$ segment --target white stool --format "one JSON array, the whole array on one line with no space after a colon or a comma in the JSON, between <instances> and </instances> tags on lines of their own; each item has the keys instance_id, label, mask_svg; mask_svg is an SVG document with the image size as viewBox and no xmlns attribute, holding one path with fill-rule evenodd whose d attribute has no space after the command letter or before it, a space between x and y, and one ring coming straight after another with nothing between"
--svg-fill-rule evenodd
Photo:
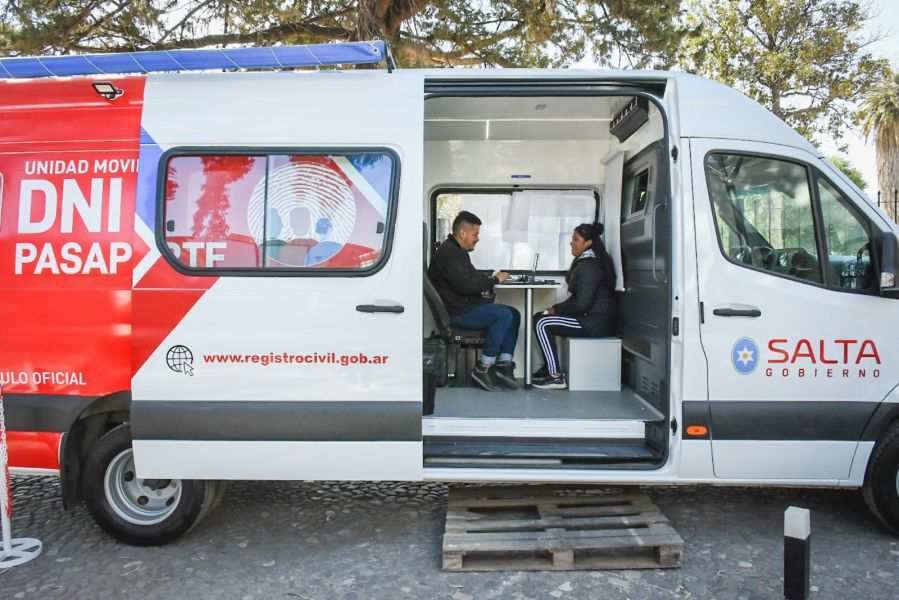
<instances>
[{"instance_id":1,"label":"white stool","mask_svg":"<svg viewBox=\"0 0 899 600\"><path fill-rule=\"evenodd\" d=\"M621 391L621 340L615 336L606 338L564 338L562 363L568 379L568 389L575 391Z\"/></svg>"}]
</instances>

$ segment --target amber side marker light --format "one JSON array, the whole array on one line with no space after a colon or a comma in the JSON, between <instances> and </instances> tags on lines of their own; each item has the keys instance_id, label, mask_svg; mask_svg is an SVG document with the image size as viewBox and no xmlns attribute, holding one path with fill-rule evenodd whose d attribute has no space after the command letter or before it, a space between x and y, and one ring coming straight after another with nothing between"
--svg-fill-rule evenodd
<instances>
[{"instance_id":1,"label":"amber side marker light","mask_svg":"<svg viewBox=\"0 0 899 600\"><path fill-rule=\"evenodd\" d=\"M687 435L692 436L703 436L708 434L708 428L704 426L687 426L686 431Z\"/></svg>"}]
</instances>

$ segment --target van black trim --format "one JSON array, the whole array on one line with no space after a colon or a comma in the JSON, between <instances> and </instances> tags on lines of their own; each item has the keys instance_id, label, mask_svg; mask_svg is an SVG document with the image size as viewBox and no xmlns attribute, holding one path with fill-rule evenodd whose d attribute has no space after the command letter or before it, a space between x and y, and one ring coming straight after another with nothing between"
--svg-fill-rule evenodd
<instances>
[{"instance_id":1,"label":"van black trim","mask_svg":"<svg viewBox=\"0 0 899 600\"><path fill-rule=\"evenodd\" d=\"M818 440L847 441L871 441L879 435L876 427L866 428L881 403L856 401L776 401L713 401L709 403L711 422L711 436L713 440L807 441Z\"/></svg>"},{"instance_id":2,"label":"van black trim","mask_svg":"<svg viewBox=\"0 0 899 600\"><path fill-rule=\"evenodd\" d=\"M88 396L53 394L3 393L3 402L6 429L10 431L51 432L67 432L86 408L99 398L99 396Z\"/></svg>"},{"instance_id":3,"label":"van black trim","mask_svg":"<svg viewBox=\"0 0 899 600\"><path fill-rule=\"evenodd\" d=\"M389 261L393 248L396 217L400 198L401 164L399 155L392 149L385 147L255 147L234 146L230 147L202 146L184 146L169 149L160 156L157 168L155 199L155 237L157 248L168 264L179 273L189 276L226 277L368 277L380 271ZM391 180L390 196L387 200L388 205L385 225L387 229L382 252L377 262L368 269L313 269L256 267L236 268L189 268L175 258L165 241L165 193L167 178L167 166L169 159L175 156L224 155L267 156L273 155L316 156L336 155L348 156L378 153L389 155L394 165Z\"/></svg>"},{"instance_id":4,"label":"van black trim","mask_svg":"<svg viewBox=\"0 0 899 600\"><path fill-rule=\"evenodd\" d=\"M481 95L502 96L519 96L610 95L621 96L626 95L643 96L648 93L658 98L663 98L668 82L667 78L647 78L612 81L600 78L559 78L549 79L543 78L483 79L427 77L424 86L425 96L477 96Z\"/></svg>"},{"instance_id":5,"label":"van black trim","mask_svg":"<svg viewBox=\"0 0 899 600\"><path fill-rule=\"evenodd\" d=\"M899 403L882 402L878 404L870 419L867 423L862 436L862 441L876 441L890 425L899 421Z\"/></svg>"},{"instance_id":6,"label":"van black trim","mask_svg":"<svg viewBox=\"0 0 899 600\"><path fill-rule=\"evenodd\" d=\"M133 401L131 411L131 430L133 439L152 440L257 441L421 441L421 402L392 401L164 401Z\"/></svg>"},{"instance_id":7,"label":"van black trim","mask_svg":"<svg viewBox=\"0 0 899 600\"><path fill-rule=\"evenodd\" d=\"M683 423L681 428L682 434L682 438L694 440L699 439L711 439L711 434L709 406L709 402L703 401L682 401L682 419ZM694 426L702 426L706 427L706 433L702 435L695 435L688 433L688 429Z\"/></svg>"}]
</instances>

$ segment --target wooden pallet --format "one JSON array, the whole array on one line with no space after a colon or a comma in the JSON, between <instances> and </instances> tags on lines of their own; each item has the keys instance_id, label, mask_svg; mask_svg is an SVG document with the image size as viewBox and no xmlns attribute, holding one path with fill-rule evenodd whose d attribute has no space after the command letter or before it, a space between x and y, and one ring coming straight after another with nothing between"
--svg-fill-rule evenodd
<instances>
[{"instance_id":1,"label":"wooden pallet","mask_svg":"<svg viewBox=\"0 0 899 600\"><path fill-rule=\"evenodd\" d=\"M547 487L452 488L449 497L443 551L443 569L447 571L536 570L623 569L679 567L685 543L646 495L634 494L596 494L566 495L570 490Z\"/></svg>"}]
</instances>

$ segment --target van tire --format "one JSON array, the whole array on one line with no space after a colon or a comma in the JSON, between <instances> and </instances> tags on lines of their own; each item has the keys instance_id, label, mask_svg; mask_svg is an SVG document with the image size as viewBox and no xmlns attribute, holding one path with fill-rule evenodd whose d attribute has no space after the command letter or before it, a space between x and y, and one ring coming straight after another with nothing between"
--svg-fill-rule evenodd
<instances>
[{"instance_id":1,"label":"van tire","mask_svg":"<svg viewBox=\"0 0 899 600\"><path fill-rule=\"evenodd\" d=\"M124 424L114 428L101 437L88 452L85 462L82 480L82 494L89 512L98 525L114 538L134 546L152 546L166 544L193 528L210 509L221 487L220 482L193 480L151 481L136 479L134 471L130 425Z\"/></svg>"},{"instance_id":2,"label":"van tire","mask_svg":"<svg viewBox=\"0 0 899 600\"><path fill-rule=\"evenodd\" d=\"M227 488L227 482L223 480L207 480L202 482L205 484L205 494L204 505L198 518L188 531L191 531L202 521L220 504L225 492Z\"/></svg>"},{"instance_id":3,"label":"van tire","mask_svg":"<svg viewBox=\"0 0 899 600\"><path fill-rule=\"evenodd\" d=\"M876 445L869 461L862 490L863 497L872 513L890 530L894 533L899 534L899 423L894 423L883 435Z\"/></svg>"}]
</instances>

